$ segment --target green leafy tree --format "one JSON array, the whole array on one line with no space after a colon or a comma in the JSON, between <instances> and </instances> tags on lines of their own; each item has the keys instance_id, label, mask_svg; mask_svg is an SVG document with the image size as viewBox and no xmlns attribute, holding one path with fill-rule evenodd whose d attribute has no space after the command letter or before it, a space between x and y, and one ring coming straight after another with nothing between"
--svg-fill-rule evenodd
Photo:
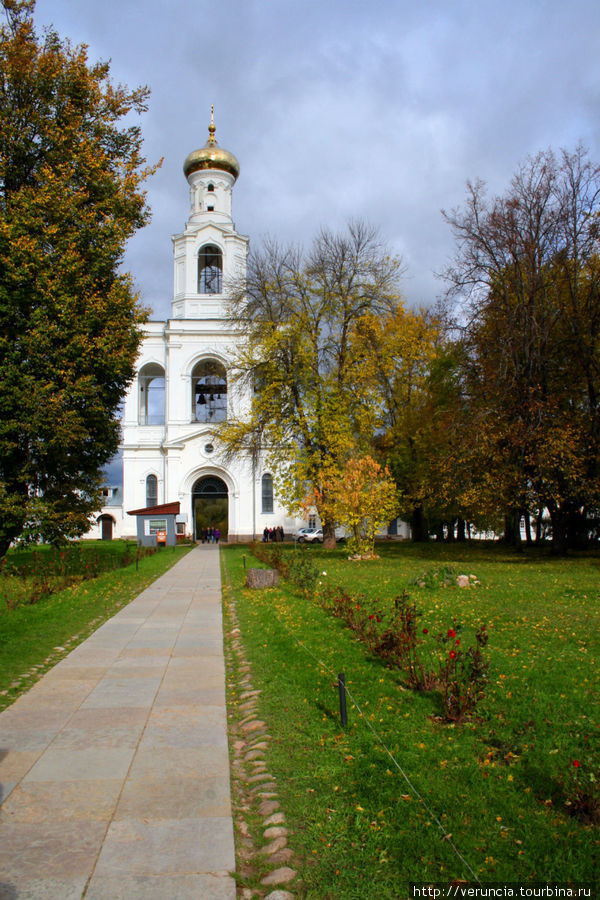
<instances>
[{"instance_id":1,"label":"green leafy tree","mask_svg":"<svg viewBox=\"0 0 600 900\"><path fill-rule=\"evenodd\" d=\"M6 20L0 31L0 383L0 558L13 540L40 537L53 541L87 531L91 511L98 508L99 471L115 452L119 439L118 405L132 376L143 317L129 276L119 271L127 239L149 219L142 184L150 173L141 154L140 128L122 120L146 109L147 89L130 90L110 84L108 64L89 64L85 47L73 47L51 30L38 37L33 22L34 0L1 0Z\"/></svg>"},{"instance_id":2,"label":"green leafy tree","mask_svg":"<svg viewBox=\"0 0 600 900\"><path fill-rule=\"evenodd\" d=\"M263 251L250 255L246 279L232 300L231 313L245 336L233 370L234 380L253 389L252 405L247 415L219 426L220 439L231 453L267 451L278 493L290 510L299 510L308 497L314 500L323 525L325 547L335 545L335 508L329 487L341 479L349 458L369 448L384 411L375 380L375 358L364 332L372 318L390 319L399 303L398 286L400 263L382 248L375 231L361 223L352 223L342 235L321 231L308 253L268 243Z\"/></svg>"}]
</instances>

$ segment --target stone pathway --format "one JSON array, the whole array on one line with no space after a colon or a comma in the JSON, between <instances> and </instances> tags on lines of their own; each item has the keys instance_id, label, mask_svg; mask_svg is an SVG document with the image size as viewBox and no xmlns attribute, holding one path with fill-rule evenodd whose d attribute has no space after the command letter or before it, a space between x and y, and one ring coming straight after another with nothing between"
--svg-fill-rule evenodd
<instances>
[{"instance_id":1,"label":"stone pathway","mask_svg":"<svg viewBox=\"0 0 600 900\"><path fill-rule=\"evenodd\" d=\"M235 859L231 809L227 735L219 558L216 546L201 544L80 645L0 716L0 899L45 898L56 900L124 900L235 900Z\"/></svg>"}]
</instances>

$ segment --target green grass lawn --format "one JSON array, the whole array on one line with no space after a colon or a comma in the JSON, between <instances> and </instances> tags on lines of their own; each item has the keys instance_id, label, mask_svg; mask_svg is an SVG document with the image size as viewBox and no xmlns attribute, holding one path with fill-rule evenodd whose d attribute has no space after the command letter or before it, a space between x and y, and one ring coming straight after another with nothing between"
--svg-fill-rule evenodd
<instances>
[{"instance_id":1,"label":"green grass lawn","mask_svg":"<svg viewBox=\"0 0 600 900\"><path fill-rule=\"evenodd\" d=\"M407 897L409 882L449 882L455 879L488 882L593 882L600 864L600 829L571 816L564 800L573 795L572 779L600 775L600 704L598 677L600 650L600 558L593 556L555 560L538 552L516 555L498 546L387 544L379 548L381 560L359 563L347 561L345 550L306 549L322 573L317 589L338 584L360 597L358 603L375 613L388 611L395 595L407 589L422 611L418 624L431 635L457 625L465 643L483 621L489 630L490 675L485 697L471 722L457 727L439 724L440 697L408 690L403 672L385 668L340 620L333 618L312 599L306 599L284 582L277 590L249 591L243 587L243 547L224 547L224 562L256 688L262 688L259 713L268 722L272 739L267 765L276 777L291 833L290 843L305 861L300 873L303 896L325 900ZM340 726L336 674L341 671L363 714L349 704L349 726ZM456 574L475 574L480 584L472 588L440 587L433 575L450 564Z\"/></svg>"},{"instance_id":2,"label":"green grass lawn","mask_svg":"<svg viewBox=\"0 0 600 900\"><path fill-rule=\"evenodd\" d=\"M0 576L0 710L10 704L49 668L103 623L188 552L189 545L165 550L140 559L137 571L135 563L78 583L58 592L44 596L34 603L20 601L14 606L12 598L23 594L23 579L13 573L33 566L37 579L46 561L48 572L54 573L56 560L50 548L41 548L36 561L31 558L32 551L21 551L8 557L5 573ZM121 542L113 542L112 552L107 541L104 547L90 543L81 549L79 560L84 568L91 559L101 569L111 566L109 553L122 555ZM27 585L32 576L25 576Z\"/></svg>"}]
</instances>

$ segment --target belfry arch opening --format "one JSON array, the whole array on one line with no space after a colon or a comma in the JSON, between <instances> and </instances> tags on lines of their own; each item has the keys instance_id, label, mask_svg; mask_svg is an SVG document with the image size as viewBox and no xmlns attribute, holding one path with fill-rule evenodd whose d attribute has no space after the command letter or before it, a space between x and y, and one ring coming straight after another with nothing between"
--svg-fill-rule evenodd
<instances>
[{"instance_id":1,"label":"belfry arch opening","mask_svg":"<svg viewBox=\"0 0 600 900\"><path fill-rule=\"evenodd\" d=\"M140 369L138 378L139 384L139 411L138 420L140 425L163 425L165 421L165 372L161 365L154 363L148 363Z\"/></svg>"},{"instance_id":2,"label":"belfry arch opening","mask_svg":"<svg viewBox=\"0 0 600 900\"><path fill-rule=\"evenodd\" d=\"M227 374L224 366L216 360L206 359L198 363L192 371L192 421L204 423L215 423L225 421L227 417Z\"/></svg>"},{"instance_id":3,"label":"belfry arch opening","mask_svg":"<svg viewBox=\"0 0 600 900\"><path fill-rule=\"evenodd\" d=\"M228 535L228 488L225 482L217 476L211 475L199 478L195 483L192 490L192 518L196 540L201 540L203 529L218 529L220 533L220 540L226 540Z\"/></svg>"},{"instance_id":4,"label":"belfry arch opening","mask_svg":"<svg viewBox=\"0 0 600 900\"><path fill-rule=\"evenodd\" d=\"M198 294L220 294L222 290L223 256L221 250L216 245L208 244L201 247L198 256Z\"/></svg>"}]
</instances>

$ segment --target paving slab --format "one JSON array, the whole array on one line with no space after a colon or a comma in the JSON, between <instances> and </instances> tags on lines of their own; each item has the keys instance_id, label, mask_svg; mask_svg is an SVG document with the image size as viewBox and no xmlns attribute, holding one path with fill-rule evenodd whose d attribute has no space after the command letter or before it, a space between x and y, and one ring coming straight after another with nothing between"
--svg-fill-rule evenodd
<instances>
[{"instance_id":1,"label":"paving slab","mask_svg":"<svg viewBox=\"0 0 600 900\"><path fill-rule=\"evenodd\" d=\"M0 716L0 897L63 900L178 900L235 900L235 860L229 777L219 557L215 545L200 545L74 650Z\"/></svg>"},{"instance_id":2,"label":"paving slab","mask_svg":"<svg viewBox=\"0 0 600 900\"><path fill-rule=\"evenodd\" d=\"M171 875L142 876L95 877L86 894L86 900L130 900L135 897L144 900L217 900L236 900L236 887L229 876L199 875Z\"/></svg>"},{"instance_id":3,"label":"paving slab","mask_svg":"<svg viewBox=\"0 0 600 900\"><path fill-rule=\"evenodd\" d=\"M99 876L165 874L214 874L231 870L230 817L193 817L174 820L145 819L128 819L112 823L105 838L95 872Z\"/></svg>"}]
</instances>

